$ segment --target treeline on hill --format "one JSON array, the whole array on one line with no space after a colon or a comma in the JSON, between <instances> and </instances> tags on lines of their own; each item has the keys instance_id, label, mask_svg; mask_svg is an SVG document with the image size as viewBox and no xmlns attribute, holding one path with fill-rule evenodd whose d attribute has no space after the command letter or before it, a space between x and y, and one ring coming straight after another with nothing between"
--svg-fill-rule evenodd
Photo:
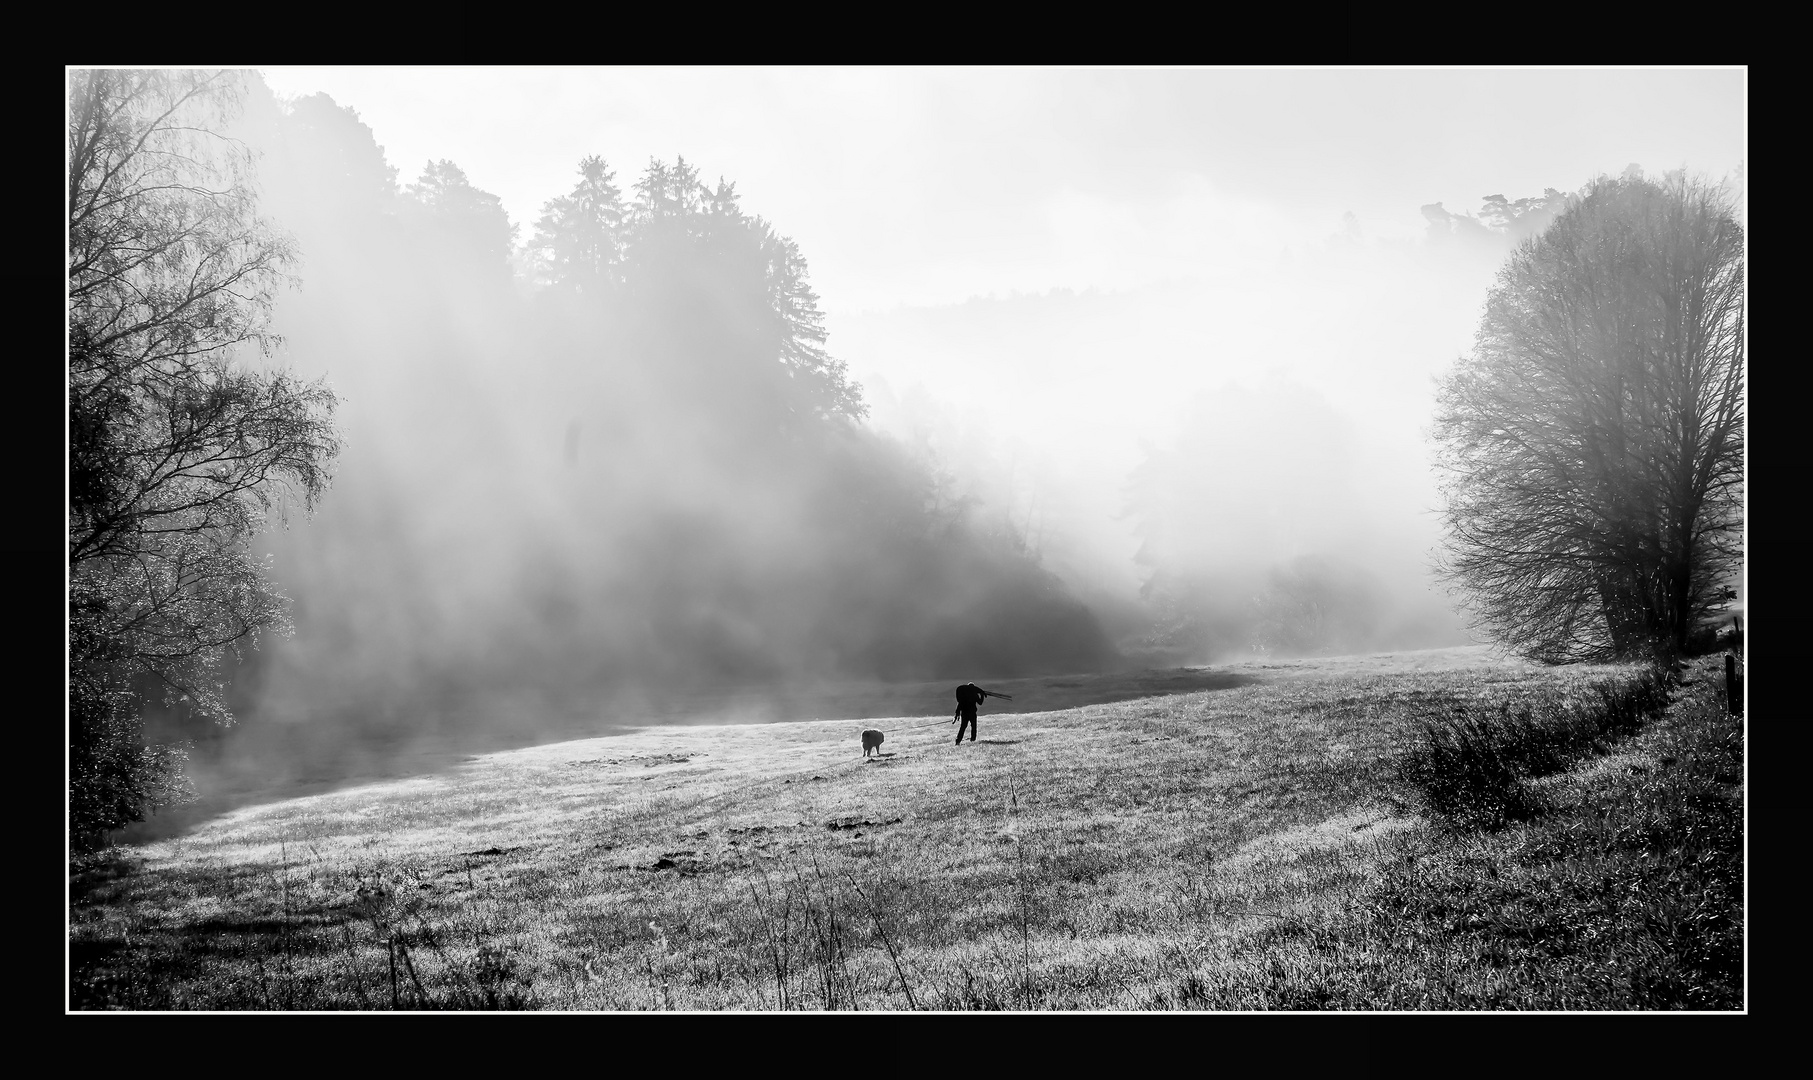
<instances>
[{"instance_id":1,"label":"treeline on hill","mask_svg":"<svg viewBox=\"0 0 1813 1080\"><path fill-rule=\"evenodd\" d=\"M1745 235L1730 188L1678 172L1650 178L1635 166L1567 194L1551 189L1532 199L1487 196L1478 217L1426 206L1425 253L1490 257L1497 269L1471 349L1438 382L1432 435L1441 502L1437 578L1458 598L1473 632L1537 662L1675 660L1717 646L1715 624L1734 631L1727 608L1742 580L1745 419ZM1310 389L1276 378L1256 389L1228 388L1192 401L1175 444L1151 449L1128 485L1129 510L1138 522L1155 643L1214 657L1245 649L1269 653L1355 652L1447 643L1437 612L1393 596L1379 570L1403 563L1402 546L1373 524L1378 488L1364 472L1361 449L1339 411Z\"/></svg>"},{"instance_id":2,"label":"treeline on hill","mask_svg":"<svg viewBox=\"0 0 1813 1080\"><path fill-rule=\"evenodd\" d=\"M600 157L585 158L568 193L547 203L519 260L502 206L443 161L399 192L370 131L352 111L319 94L273 111L265 169L273 209L294 227L306 255L304 304L286 325L297 362L327 369L352 400L342 488L312 528L336 551L319 579L300 566L283 574L298 600L299 638L329 595L342 620L330 637L357 641L365 614L339 600L379 596L403 622L381 651L460 684L587 688L640 679L662 687L809 677L931 677L972 671L1006 675L1099 667L1112 653L1093 617L1006 532L987 530L899 445L864 429L860 390L824 348L825 328L799 247L741 208L733 184L706 185L685 161L653 162L626 192Z\"/></svg>"},{"instance_id":3,"label":"treeline on hill","mask_svg":"<svg viewBox=\"0 0 1813 1080\"><path fill-rule=\"evenodd\" d=\"M1425 461L1379 457L1380 440L1349 420L1360 403L1340 402L1278 370L1262 378L1227 384L1183 401L1176 435L1153 442L1125 485L1126 511L1141 541L1134 559L1148 571L1141 593L1151 622L1145 644L1197 663L1249 653L1294 656L1447 646L1471 640L1447 595L1428 587L1428 547L1437 537L1411 524L1424 518L1425 497L1393 486ZM1364 242L1356 218L1292 279L1298 304L1337 310L1313 299L1316 289L1363 304L1387 281L1394 294L1419 298L1413 307L1376 306L1427 325L1442 325L1451 311L1477 304L1475 288L1519 246L1547 229L1574 197L1551 188L1540 196L1517 199L1487 194L1477 214L1450 212L1438 203L1421 207L1428 229L1419 240ZM1384 351L1370 352L1362 333L1349 336L1348 364L1369 369L1380 382L1408 374L1404 357L1418 352L1417 343L1401 337Z\"/></svg>"},{"instance_id":4,"label":"treeline on hill","mask_svg":"<svg viewBox=\"0 0 1813 1080\"><path fill-rule=\"evenodd\" d=\"M733 184L708 185L686 161L651 162L626 192L601 158L585 158L569 193L548 202L525 245L499 203L448 161L432 162L406 186L355 112L321 95L280 103L254 74L209 82L206 124L227 125L244 153L221 215L279 245L264 292L245 300L236 315L263 335L210 344L221 364L265 378L310 378L336 428L308 479L335 483L306 528L260 531L282 513L281 477L222 496L251 507L216 546L244 557L239 570L271 610L214 635L178 683L150 656L87 651L82 661L109 668L110 734L89 739L124 748L116 774L148 763L143 712L164 735L203 736L235 714L332 742L511 718L716 687L758 687L793 680L1007 676L1102 668L1116 657L1097 619L1027 552L1019 537L976 513L926 464L864 426L860 390L825 349L825 326L798 246L741 207ZM126 80L100 84L119 132L151 123L157 96ZM162 795L128 782L105 807L82 812L82 827L118 827ZM164 207L149 184L128 200L153 218ZM242 346L284 343L274 362ZM285 269L300 277L299 291L276 288ZM280 641L286 598L296 632Z\"/></svg>"}]
</instances>

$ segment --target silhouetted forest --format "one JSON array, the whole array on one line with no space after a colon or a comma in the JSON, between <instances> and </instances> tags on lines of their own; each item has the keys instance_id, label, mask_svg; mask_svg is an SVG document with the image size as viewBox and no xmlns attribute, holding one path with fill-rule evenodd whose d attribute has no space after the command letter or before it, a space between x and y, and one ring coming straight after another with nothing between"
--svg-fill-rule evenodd
<instances>
[{"instance_id":1,"label":"silhouetted forest","mask_svg":"<svg viewBox=\"0 0 1813 1080\"><path fill-rule=\"evenodd\" d=\"M549 201L527 236L450 161L431 162L406 184L356 113L321 94L281 104L254 78L241 136L259 151L260 210L298 242L302 289L279 300L274 321L300 374L326 376L340 400L345 443L333 489L312 521L259 537L294 608L295 636L265 643L236 669L229 694L241 716L267 726L351 722L361 731L534 722L533 715L634 717L636 703L703 687L756 687L800 680L1008 677L1112 667L1117 655L1096 617L1030 554L1016 532L980 515L900 444L865 428L861 392L830 353L803 254L770 223L742 209L733 183L706 183L684 159L649 162L630 180L596 156L577 163L569 193Z\"/></svg>"}]
</instances>

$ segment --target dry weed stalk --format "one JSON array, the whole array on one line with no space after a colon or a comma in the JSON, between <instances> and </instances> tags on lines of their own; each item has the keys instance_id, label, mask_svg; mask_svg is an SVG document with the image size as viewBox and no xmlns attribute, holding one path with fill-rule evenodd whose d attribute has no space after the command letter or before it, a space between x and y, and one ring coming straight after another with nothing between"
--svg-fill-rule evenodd
<instances>
[{"instance_id":1,"label":"dry weed stalk","mask_svg":"<svg viewBox=\"0 0 1813 1080\"><path fill-rule=\"evenodd\" d=\"M898 954L887 935L875 905L863 891L853 876L846 872L846 876L849 880L853 888L868 907L884 946L887 950L908 1001L910 1010L917 1011L918 1006L910 984L901 965Z\"/></svg>"}]
</instances>

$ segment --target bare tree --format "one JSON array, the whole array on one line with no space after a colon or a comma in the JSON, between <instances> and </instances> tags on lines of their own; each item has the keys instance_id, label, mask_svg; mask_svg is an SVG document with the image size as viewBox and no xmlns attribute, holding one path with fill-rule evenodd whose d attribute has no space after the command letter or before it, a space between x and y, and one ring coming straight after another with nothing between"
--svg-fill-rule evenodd
<instances>
[{"instance_id":1,"label":"bare tree","mask_svg":"<svg viewBox=\"0 0 1813 1080\"><path fill-rule=\"evenodd\" d=\"M1715 607L1741 559L1745 378L1745 238L1725 189L1674 173L1655 181L1631 171L1593 182L1543 233L1519 245L1491 290L1472 355L1462 359L1440 387L1435 420L1448 542L1439 568L1463 596L1476 625L1526 657L1552 662L1679 654L1696 619Z\"/></svg>"},{"instance_id":2,"label":"bare tree","mask_svg":"<svg viewBox=\"0 0 1813 1080\"><path fill-rule=\"evenodd\" d=\"M138 685L149 679L203 714L226 722L217 669L223 651L285 626L283 601L248 548L249 537L289 500L311 509L326 487L339 440L331 420L336 400L326 386L250 360L247 352L269 354L278 341L267 326L271 302L295 254L287 240L256 217L248 150L224 134L240 101L241 76L228 72L78 70L68 75L68 327L71 814L78 831L114 827L136 818L170 776L171 755L142 745Z\"/></svg>"}]
</instances>

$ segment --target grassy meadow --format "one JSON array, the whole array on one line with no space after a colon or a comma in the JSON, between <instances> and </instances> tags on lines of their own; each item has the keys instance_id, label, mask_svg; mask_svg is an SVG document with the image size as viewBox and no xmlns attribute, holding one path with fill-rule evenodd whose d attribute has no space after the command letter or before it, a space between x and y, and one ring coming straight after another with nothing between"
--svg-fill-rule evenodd
<instances>
[{"instance_id":1,"label":"grassy meadow","mask_svg":"<svg viewBox=\"0 0 1813 1080\"><path fill-rule=\"evenodd\" d=\"M1131 686L1162 695L1079 703L1062 694L1113 697L1085 679L1012 687L1014 713L983 709L980 741L953 747L947 687L914 714L887 719L666 727L482 755L443 772L238 808L169 839L80 858L71 871L70 1007L80 1009L1090 1010L1445 1009L1742 1009L1742 726L1725 716L1718 656L1695 661L1680 684L1661 693L1634 668L1533 666L1453 649L1382 656L1232 665L1194 682ZM1481 777L1477 799L1430 779L1464 758ZM888 732L881 759L863 760L858 733L867 726Z\"/></svg>"}]
</instances>

